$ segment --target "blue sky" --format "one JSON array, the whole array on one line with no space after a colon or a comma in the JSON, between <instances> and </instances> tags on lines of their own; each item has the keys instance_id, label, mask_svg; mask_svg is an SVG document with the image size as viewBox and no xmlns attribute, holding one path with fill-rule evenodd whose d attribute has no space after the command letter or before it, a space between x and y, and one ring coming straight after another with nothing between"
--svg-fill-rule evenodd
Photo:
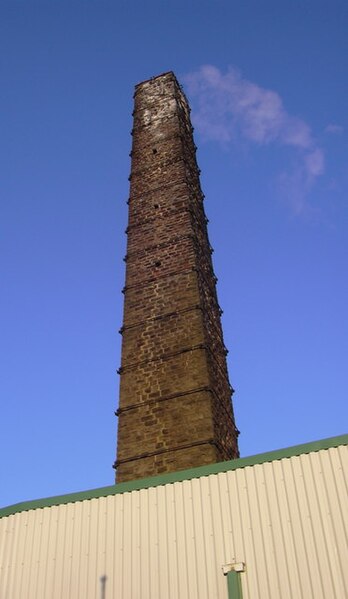
<instances>
[{"instance_id":1,"label":"blue sky","mask_svg":"<svg viewBox=\"0 0 348 599\"><path fill-rule=\"evenodd\" d=\"M117 406L121 338L117 332L122 323L125 239L134 84L162 72L173 69L191 101L202 187L205 194L224 327L237 424L241 431L240 449L243 456L344 433L347 429L348 288L347 283L347 190L348 4L344 1L243 0L157 1L15 1L0 1L0 158L1 334L0 505L112 484L116 442L116 419L113 414Z\"/></svg>"}]
</instances>

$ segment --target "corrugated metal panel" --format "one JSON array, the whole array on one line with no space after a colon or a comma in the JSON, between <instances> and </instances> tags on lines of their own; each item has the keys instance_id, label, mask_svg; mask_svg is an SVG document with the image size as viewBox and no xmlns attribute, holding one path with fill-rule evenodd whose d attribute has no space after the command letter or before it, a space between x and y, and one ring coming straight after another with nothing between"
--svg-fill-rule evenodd
<instances>
[{"instance_id":1,"label":"corrugated metal panel","mask_svg":"<svg viewBox=\"0 0 348 599\"><path fill-rule=\"evenodd\" d=\"M341 446L166 485L17 513L0 519L0 599L115 599L227 599L227 584L221 567L227 563L244 562L247 570L240 574L244 599L346 599L348 595L348 564L347 446Z\"/></svg>"}]
</instances>

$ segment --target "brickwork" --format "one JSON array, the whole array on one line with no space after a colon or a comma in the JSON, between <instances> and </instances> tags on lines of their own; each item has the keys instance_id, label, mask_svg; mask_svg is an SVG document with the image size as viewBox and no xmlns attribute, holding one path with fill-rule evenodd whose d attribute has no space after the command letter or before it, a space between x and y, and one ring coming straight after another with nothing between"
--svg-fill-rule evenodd
<instances>
[{"instance_id":1,"label":"brickwork","mask_svg":"<svg viewBox=\"0 0 348 599\"><path fill-rule=\"evenodd\" d=\"M173 73L167 73L135 86L134 119L129 207L124 314L122 333L122 361L120 371L120 392L117 460L115 464L118 482L169 472L238 457L237 430L235 426L231 400L232 389L229 383L216 287L201 188L187 101Z\"/></svg>"}]
</instances>

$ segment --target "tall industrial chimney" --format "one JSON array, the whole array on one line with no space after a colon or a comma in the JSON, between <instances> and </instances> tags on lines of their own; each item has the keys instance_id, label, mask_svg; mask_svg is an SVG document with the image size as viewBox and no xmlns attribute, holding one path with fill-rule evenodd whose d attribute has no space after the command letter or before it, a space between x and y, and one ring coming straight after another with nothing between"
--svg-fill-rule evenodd
<instances>
[{"instance_id":1,"label":"tall industrial chimney","mask_svg":"<svg viewBox=\"0 0 348 599\"><path fill-rule=\"evenodd\" d=\"M205 214L197 164L188 102L173 73L169 72L136 85L135 91L134 120L131 164L127 255L124 310L120 386L117 459L115 463L117 483L231 459L238 457L237 434L231 400L232 389L229 383L220 317L221 311L218 302Z\"/></svg>"}]
</instances>

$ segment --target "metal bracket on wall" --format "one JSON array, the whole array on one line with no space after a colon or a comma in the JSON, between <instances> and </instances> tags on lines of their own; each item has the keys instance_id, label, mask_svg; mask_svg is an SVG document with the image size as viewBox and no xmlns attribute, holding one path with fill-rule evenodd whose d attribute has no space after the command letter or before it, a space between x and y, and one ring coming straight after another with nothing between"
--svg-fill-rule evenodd
<instances>
[{"instance_id":1,"label":"metal bracket on wall","mask_svg":"<svg viewBox=\"0 0 348 599\"><path fill-rule=\"evenodd\" d=\"M222 567L223 574L227 577L228 595L228 599L242 599L242 589L240 577L240 573L245 571L245 562L240 562L236 563L227 564Z\"/></svg>"}]
</instances>

